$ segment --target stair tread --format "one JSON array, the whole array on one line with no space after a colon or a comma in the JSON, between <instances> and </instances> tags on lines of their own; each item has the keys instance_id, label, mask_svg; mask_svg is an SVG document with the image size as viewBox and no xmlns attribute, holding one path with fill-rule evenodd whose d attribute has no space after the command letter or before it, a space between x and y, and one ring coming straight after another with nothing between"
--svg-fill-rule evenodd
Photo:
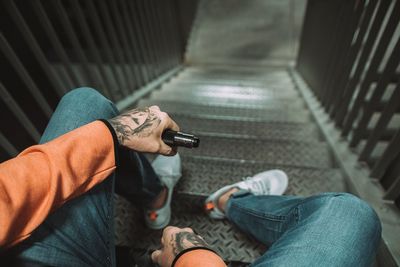
<instances>
[{"instance_id":1,"label":"stair tread","mask_svg":"<svg viewBox=\"0 0 400 267\"><path fill-rule=\"evenodd\" d=\"M212 80L221 81L231 81L258 82L264 83L273 82L282 82L283 84L287 84L294 85L290 75L287 71L276 72L274 73L269 73L266 71L259 70L261 71L247 72L242 73L236 72L229 72L223 71L219 72L201 71L189 71L191 70L182 72L176 77L182 80L189 80L194 81L199 80L203 80L214 81Z\"/></svg>"},{"instance_id":2,"label":"stair tread","mask_svg":"<svg viewBox=\"0 0 400 267\"><path fill-rule=\"evenodd\" d=\"M245 78L242 77L238 78L234 78L228 79L221 77L211 77L213 76L207 77L208 76L200 77L191 77L188 75L184 75L182 74L178 76L173 80L178 80L184 82L195 84L203 84L224 85L247 86L260 87L264 87L270 84L275 84L275 87L284 88L290 88L294 89L295 87L292 81L287 80L286 78L281 80L274 78L262 80Z\"/></svg>"},{"instance_id":3,"label":"stair tread","mask_svg":"<svg viewBox=\"0 0 400 267\"><path fill-rule=\"evenodd\" d=\"M188 149L181 149L180 152L183 155L197 156L214 158L231 159L236 159L251 162L261 162L275 164L298 166L321 168L331 167L333 163L331 154L328 145L323 142L303 142L283 140L276 141L272 140L266 140L219 137L212 137L199 135L200 139L200 147L192 150Z\"/></svg>"},{"instance_id":4,"label":"stair tread","mask_svg":"<svg viewBox=\"0 0 400 267\"><path fill-rule=\"evenodd\" d=\"M264 95L265 96L259 95L243 95L235 94L229 95L214 93L206 93L196 92L192 93L188 92L182 93L176 93L166 90L164 91L156 91L151 95L151 99L170 100L179 101L189 103L196 103L200 104L205 103L228 104L235 104L256 105L260 106L269 105L272 103L276 103L277 105L282 107L290 105L294 103L301 103L304 101L300 98L292 96L284 96L280 97L278 96L272 97Z\"/></svg>"},{"instance_id":5,"label":"stair tread","mask_svg":"<svg viewBox=\"0 0 400 267\"><path fill-rule=\"evenodd\" d=\"M278 168L286 171L289 177L289 187L287 193L306 196L320 192L331 191L339 192L345 190L344 180L338 169L326 169L322 170L281 166L274 166L262 164L245 163L183 157L183 176L176 188L172 203L172 216L170 224L179 227L190 227L194 229L227 261L237 261L247 263L252 262L264 253L267 247L242 233L234 226L225 220L221 221L212 220L204 213L202 208L206 196L225 185L239 181L241 177L254 174L267 169ZM145 227L142 211L121 197L116 196L116 213L115 224L117 245L143 249L157 249L160 245L159 241L162 234L162 230L152 230Z\"/></svg>"},{"instance_id":6,"label":"stair tread","mask_svg":"<svg viewBox=\"0 0 400 267\"><path fill-rule=\"evenodd\" d=\"M294 166L265 164L266 163L252 163L230 160L208 159L199 158L188 156L182 156L183 168L183 176L176 188L177 192L184 194L199 195L207 196L223 186L240 181L242 178L251 176L263 171L273 169L280 169L286 172L289 178L289 186L286 194L293 195L309 196L313 194L324 192L341 192L346 190L344 179L339 169L326 169L302 168Z\"/></svg>"},{"instance_id":7,"label":"stair tread","mask_svg":"<svg viewBox=\"0 0 400 267\"><path fill-rule=\"evenodd\" d=\"M270 122L244 121L215 119L199 118L195 118L177 114L173 114L172 117L180 126L182 131L209 136L234 136L244 138L252 138L280 140L310 140L308 141L318 140L319 136L318 129L314 124L308 123L292 123Z\"/></svg>"},{"instance_id":8,"label":"stair tread","mask_svg":"<svg viewBox=\"0 0 400 267\"><path fill-rule=\"evenodd\" d=\"M301 123L310 122L310 113L306 109L300 108L300 104L287 103L283 104L279 104L276 102L271 103L268 108L261 106L226 103L222 104L199 103L191 103L175 101L168 101L160 99L150 99L148 100L140 101L138 105L142 107L145 106L158 105L160 109L170 114L180 114L192 117L207 118L216 118L223 119L256 121L293 122Z\"/></svg>"},{"instance_id":9,"label":"stair tread","mask_svg":"<svg viewBox=\"0 0 400 267\"><path fill-rule=\"evenodd\" d=\"M246 86L236 86L232 85L228 86L224 85L204 84L196 84L180 82L171 82L162 86L161 92L188 94L192 96L198 96L221 97L233 97L238 98L242 97L244 101L245 100L250 97L255 98L259 97L264 98L299 98L299 93L295 89L283 88L277 88L270 85L262 87Z\"/></svg>"},{"instance_id":10,"label":"stair tread","mask_svg":"<svg viewBox=\"0 0 400 267\"><path fill-rule=\"evenodd\" d=\"M181 228L190 227L196 231L200 235L227 261L236 261L248 263L252 262L263 254L267 247L241 232L226 220L218 221L210 219L202 210L203 203L202 199L196 198L188 201L188 198L181 199L179 195L174 195L172 203L172 215L170 224ZM162 230L152 230L145 227L142 211L121 197L117 196L115 201L116 205L116 215L115 222L116 238L115 242L117 246L128 246L132 248L147 249L158 249L160 246L160 241L162 234Z\"/></svg>"}]
</instances>

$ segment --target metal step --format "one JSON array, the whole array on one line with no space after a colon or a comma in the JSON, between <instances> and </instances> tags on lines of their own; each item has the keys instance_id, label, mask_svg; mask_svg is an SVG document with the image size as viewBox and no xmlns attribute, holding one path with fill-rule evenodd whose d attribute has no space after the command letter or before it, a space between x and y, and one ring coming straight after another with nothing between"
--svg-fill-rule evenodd
<instances>
[{"instance_id":1,"label":"metal step","mask_svg":"<svg viewBox=\"0 0 400 267\"><path fill-rule=\"evenodd\" d=\"M268 97L247 95L247 96L234 95L224 94L211 93L209 94L200 92L196 93L190 94L190 92L184 93L178 93L166 91L155 91L151 96L151 99L158 100L171 100L184 102L188 103L201 104L213 103L215 105L235 104L240 105L240 104L260 106L267 106L274 103L283 107L288 106L294 103L299 104L304 102L301 98L293 97L284 97L280 98L276 97L274 98Z\"/></svg>"},{"instance_id":2,"label":"metal step","mask_svg":"<svg viewBox=\"0 0 400 267\"><path fill-rule=\"evenodd\" d=\"M199 148L193 149L181 149L180 152L183 155L195 156L204 158L241 160L244 162L254 162L284 165L304 167L325 168L329 168L333 166L333 160L327 143L317 141L311 142L302 142L278 140L279 141L269 140L249 139L218 137L212 137L199 135L201 141Z\"/></svg>"},{"instance_id":3,"label":"metal step","mask_svg":"<svg viewBox=\"0 0 400 267\"><path fill-rule=\"evenodd\" d=\"M203 237L222 258L227 261L237 261L247 263L251 263L265 252L267 247L242 233L230 223L226 220L218 221L210 219L203 211L203 200L197 197L188 198L188 195L183 198L178 194L174 194L172 204L172 215L170 224L181 228L190 227ZM126 200L122 197L116 196L116 206L115 229L116 235L115 242L117 246L127 246L135 249L157 249L161 246L160 241L162 234L162 230L152 230L145 227L143 215L142 211Z\"/></svg>"},{"instance_id":4,"label":"metal step","mask_svg":"<svg viewBox=\"0 0 400 267\"><path fill-rule=\"evenodd\" d=\"M212 66L202 67L195 67L193 66L185 68L186 69L179 74L185 76L189 76L194 78L201 77L219 78L223 78L227 80L234 78L235 79L242 78L246 79L261 80L269 80L286 79L290 78L290 74L286 68L281 68L255 67L257 68L236 67L231 65L225 66L217 65Z\"/></svg>"},{"instance_id":5,"label":"metal step","mask_svg":"<svg viewBox=\"0 0 400 267\"><path fill-rule=\"evenodd\" d=\"M276 101L267 106L252 106L240 104L231 104L206 103L202 104L198 103L189 103L170 100L154 99L149 99L147 100L143 100L138 103L139 107L158 105L162 111L169 113L171 115L180 114L195 118L208 118L246 121L275 122L285 122L306 123L311 121L311 116L308 110L299 107L303 105L303 103L292 103L278 104Z\"/></svg>"},{"instance_id":6,"label":"metal step","mask_svg":"<svg viewBox=\"0 0 400 267\"><path fill-rule=\"evenodd\" d=\"M287 194L307 195L327 191L345 191L343 179L338 170L327 170L305 169L282 166L273 166L261 164L253 164L215 160L208 160L183 157L183 176L176 188L172 203L172 216L170 225L181 227L190 227L203 236L208 243L228 262L235 261L250 263L263 254L267 247L254 239L243 234L227 221L217 221L209 219L203 211L203 204L206 196L225 185L240 181L241 177L254 174L267 169L280 168L287 172L290 180L290 184ZM144 224L143 214L141 210L121 197L116 196L116 217L115 221L116 237L116 245L142 249L156 249L160 247L161 230L157 231L146 228Z\"/></svg>"},{"instance_id":7,"label":"metal step","mask_svg":"<svg viewBox=\"0 0 400 267\"><path fill-rule=\"evenodd\" d=\"M264 87L273 85L278 88L287 88L294 89L295 85L290 78L286 76L278 77L267 76L267 72L265 72L265 78L256 77L252 77L248 75L232 75L229 79L229 75L221 76L216 75L212 76L203 75L205 76L197 75L186 74L183 72L171 81L176 81L178 80L183 82L203 84L213 84L226 85L245 86Z\"/></svg>"},{"instance_id":8,"label":"metal step","mask_svg":"<svg viewBox=\"0 0 400 267\"><path fill-rule=\"evenodd\" d=\"M281 165L272 165L264 163L250 163L239 160L203 159L187 155L182 157L183 167L183 176L175 189L179 194L203 196L203 199L223 186L241 181L242 178L252 176L262 171L274 169L280 169L286 172L289 178L289 186L286 194L292 195L309 196L313 194L324 192L345 192L346 188L345 181L339 169L325 169L303 168Z\"/></svg>"},{"instance_id":9,"label":"metal step","mask_svg":"<svg viewBox=\"0 0 400 267\"><path fill-rule=\"evenodd\" d=\"M299 99L299 94L297 90L289 88L276 88L272 86L257 87L245 86L233 86L206 84L191 83L187 82L177 81L175 82L170 82L163 85L161 92L166 92L178 94L188 94L194 96L224 97L233 98L241 98L244 102L248 99L261 98L295 98Z\"/></svg>"},{"instance_id":10,"label":"metal step","mask_svg":"<svg viewBox=\"0 0 400 267\"><path fill-rule=\"evenodd\" d=\"M319 130L313 123L293 123L271 122L243 121L200 118L195 118L177 114L172 115L172 117L180 126L182 131L207 136L234 137L245 139L277 140L312 141L319 140Z\"/></svg>"},{"instance_id":11,"label":"metal step","mask_svg":"<svg viewBox=\"0 0 400 267\"><path fill-rule=\"evenodd\" d=\"M211 83L214 81L217 82L242 81L245 83L243 84L255 82L260 83L265 85L269 85L271 83L281 87L285 86L289 86L290 88L294 88L294 85L289 75L288 74L282 75L269 75L265 72L257 75L250 75L246 74L242 75L234 74L222 74L214 75L184 72L179 74L178 78L183 81L193 82L198 81L207 81Z\"/></svg>"},{"instance_id":12,"label":"metal step","mask_svg":"<svg viewBox=\"0 0 400 267\"><path fill-rule=\"evenodd\" d=\"M260 77L273 76L281 77L286 75L288 75L288 67L264 66L263 67L257 66L253 66L249 65L247 66L243 65L239 66L235 65L192 65L187 67L180 73L200 73L206 75L214 76L223 75L233 75L237 77L248 76L262 76Z\"/></svg>"}]
</instances>

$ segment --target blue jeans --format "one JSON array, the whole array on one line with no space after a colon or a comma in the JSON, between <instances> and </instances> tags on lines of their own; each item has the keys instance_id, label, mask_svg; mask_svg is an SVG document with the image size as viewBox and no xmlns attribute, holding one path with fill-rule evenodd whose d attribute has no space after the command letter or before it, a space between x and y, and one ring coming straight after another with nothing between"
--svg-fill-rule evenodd
<instances>
[{"instance_id":1,"label":"blue jeans","mask_svg":"<svg viewBox=\"0 0 400 267\"><path fill-rule=\"evenodd\" d=\"M368 266L372 262L380 239L381 229L380 223L374 211L364 202L350 194L340 193L323 194L306 198L291 196L255 196L247 192L239 191L233 195L227 204L226 211L228 219L235 224L243 231L265 244L271 246L266 253L252 264L252 266ZM15 248L20 259L56 266L115 266L115 256L113 240L113 205L114 179L117 185L122 184L120 192L133 201L146 205L159 193L162 187L150 164L139 154L125 151L120 160L135 168L118 173L119 177L113 175L84 195L67 203L48 217L44 223L35 231L31 237ZM46 142L66 132L97 119L114 117L117 113L115 106L108 100L92 89L82 88L70 92L62 99L43 136L41 142ZM128 192L121 190L128 188Z\"/></svg>"},{"instance_id":2,"label":"blue jeans","mask_svg":"<svg viewBox=\"0 0 400 267\"><path fill-rule=\"evenodd\" d=\"M18 261L50 266L115 266L115 256L113 218L113 195L115 190L130 200L143 206L150 204L154 198L160 193L163 187L148 161L141 154L126 150L120 148L118 171L85 194L68 202L51 214L32 234L28 239L16 246L13 250ZM79 88L70 92L63 97L57 107L39 143L45 143L67 132L96 120L112 118L118 115L118 111L112 102L93 89L87 88Z\"/></svg>"},{"instance_id":3,"label":"blue jeans","mask_svg":"<svg viewBox=\"0 0 400 267\"><path fill-rule=\"evenodd\" d=\"M373 262L381 237L381 224L374 210L362 200L348 193L325 193L305 198L293 196L255 196L247 192L239 191L233 195L227 203L226 212L228 219L244 232L270 247L265 254L250 265L254 267L293 266L371 266Z\"/></svg>"}]
</instances>

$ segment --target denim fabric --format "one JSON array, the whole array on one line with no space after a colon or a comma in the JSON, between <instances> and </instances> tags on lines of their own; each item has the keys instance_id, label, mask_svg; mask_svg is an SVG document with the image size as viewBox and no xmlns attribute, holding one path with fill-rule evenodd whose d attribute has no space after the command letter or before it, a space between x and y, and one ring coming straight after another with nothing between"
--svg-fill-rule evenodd
<instances>
[{"instance_id":1,"label":"denim fabric","mask_svg":"<svg viewBox=\"0 0 400 267\"><path fill-rule=\"evenodd\" d=\"M123 151L121 160L128 168L121 170L120 163L117 172L85 194L68 202L54 212L33 232L32 236L13 249L19 261L25 261L39 263L48 266L115 266L114 230L113 225L113 204L114 182L119 186L122 194L128 197L133 201L146 205L161 191L162 187L158 178L151 167L149 162L141 155L132 151ZM79 88L68 93L62 98L47 127L39 143L45 143L67 132L98 119L108 119L116 116L118 112L113 103L91 88Z\"/></svg>"},{"instance_id":2,"label":"denim fabric","mask_svg":"<svg viewBox=\"0 0 400 267\"><path fill-rule=\"evenodd\" d=\"M257 267L266 266L270 267L281 266L370 266L373 262L381 237L381 224L374 210L366 203L353 195L345 193L325 193L306 198L291 196L255 196L247 192L239 191L232 196L228 202L226 208L227 217L244 232L270 247L265 254L254 262L251 266Z\"/></svg>"},{"instance_id":3,"label":"denim fabric","mask_svg":"<svg viewBox=\"0 0 400 267\"><path fill-rule=\"evenodd\" d=\"M243 231L270 247L266 253L254 262L251 266L369 266L373 261L381 235L381 225L374 211L364 202L350 194L340 193L327 193L306 198L290 196L256 196L244 191L238 191L228 201L226 209L227 217ZM15 248L19 258L51 266L115 266L115 256L113 240L113 194L114 180L121 181L121 193L129 197L132 201L141 202L146 205L162 188L158 179L148 162L139 153L125 153L121 160L131 164L134 169L118 172L117 178L113 175L84 195L69 202L49 216L43 224L33 233L31 237ZM115 106L93 89L83 88L69 92L60 102L40 142L46 142L75 128L100 118L109 118L118 114ZM123 191L126 186L129 190ZM123 176L133 174L129 177Z\"/></svg>"}]
</instances>

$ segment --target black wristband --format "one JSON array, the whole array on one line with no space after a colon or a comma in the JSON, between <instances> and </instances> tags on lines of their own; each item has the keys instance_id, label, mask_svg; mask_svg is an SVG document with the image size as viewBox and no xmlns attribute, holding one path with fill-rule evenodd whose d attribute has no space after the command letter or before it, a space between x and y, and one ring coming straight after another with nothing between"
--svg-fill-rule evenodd
<instances>
[{"instance_id":1,"label":"black wristband","mask_svg":"<svg viewBox=\"0 0 400 267\"><path fill-rule=\"evenodd\" d=\"M110 132L112 136L113 140L114 148L115 160L116 166L118 166L119 160L119 142L116 134L114 129L108 121L104 119L100 119L98 120L102 122L106 125Z\"/></svg>"},{"instance_id":2,"label":"black wristband","mask_svg":"<svg viewBox=\"0 0 400 267\"><path fill-rule=\"evenodd\" d=\"M174 267L179 258L184 254L191 251L196 250L202 249L203 250L207 250L212 252L219 256L215 251L208 247L200 246L196 246L198 247L193 247L183 250L176 255L171 265L171 267Z\"/></svg>"}]
</instances>

